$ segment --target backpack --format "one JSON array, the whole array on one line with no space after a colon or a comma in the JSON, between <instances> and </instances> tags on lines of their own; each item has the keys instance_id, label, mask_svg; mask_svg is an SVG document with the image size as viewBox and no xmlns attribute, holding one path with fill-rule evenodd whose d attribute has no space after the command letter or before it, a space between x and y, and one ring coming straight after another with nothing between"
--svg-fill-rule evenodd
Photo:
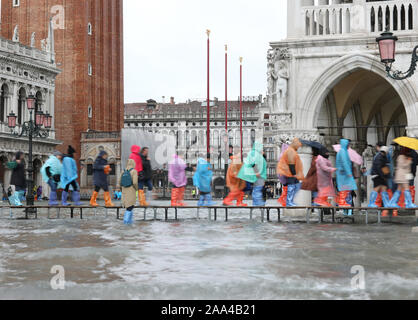
<instances>
[{"instance_id":1,"label":"backpack","mask_svg":"<svg viewBox=\"0 0 418 320\"><path fill-rule=\"evenodd\" d=\"M124 171L121 177L121 186L125 188L131 187L133 185L133 181L130 172L133 170L131 169L129 170L124 170Z\"/></svg>"},{"instance_id":2,"label":"backpack","mask_svg":"<svg viewBox=\"0 0 418 320\"><path fill-rule=\"evenodd\" d=\"M17 163L16 161L11 161L13 162L7 162L6 167L11 170L12 170L16 169L18 164Z\"/></svg>"}]
</instances>

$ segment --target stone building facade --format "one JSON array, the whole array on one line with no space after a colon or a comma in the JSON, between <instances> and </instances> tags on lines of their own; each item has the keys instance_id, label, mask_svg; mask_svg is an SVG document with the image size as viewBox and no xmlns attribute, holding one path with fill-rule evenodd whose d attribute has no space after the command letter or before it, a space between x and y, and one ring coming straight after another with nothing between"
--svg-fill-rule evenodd
<instances>
[{"instance_id":1,"label":"stone building facade","mask_svg":"<svg viewBox=\"0 0 418 320\"><path fill-rule=\"evenodd\" d=\"M53 125L48 139L34 139L33 150L33 164L35 171L35 177L34 182L36 186L42 186L46 196L48 192L48 188L42 181L39 170L48 157L60 143L56 138L54 121L55 117L55 80L60 72L53 60L53 52L40 50L21 44L17 40L13 41L0 37L0 183L7 190L12 172L5 167L7 162L12 161L16 152L21 151L25 153L26 164L28 164L28 138L14 136L8 126L7 117L11 112L17 115L17 125L15 132L20 132L21 125L30 120L30 115L26 105L26 99L30 94L36 97L36 108L53 115Z\"/></svg>"},{"instance_id":2,"label":"stone building facade","mask_svg":"<svg viewBox=\"0 0 418 320\"><path fill-rule=\"evenodd\" d=\"M0 35L7 39L18 41L27 46L51 52L53 61L63 72L57 79L55 94L55 104L57 108L55 117L56 137L64 143L57 148L65 153L70 143L77 151L76 158L83 160L88 156L82 152L82 133L89 132L119 132L123 127L124 94L123 81L123 0L106 1L52 0L40 0L34 1L18 0L0 0ZM54 46L52 50L48 35L48 21L51 17L54 31ZM108 143L112 145L112 138Z\"/></svg>"},{"instance_id":3,"label":"stone building facade","mask_svg":"<svg viewBox=\"0 0 418 320\"><path fill-rule=\"evenodd\" d=\"M173 97L171 103L158 103L152 99L145 103L125 104L125 129L142 130L153 133L175 136L176 148L184 157L187 163L195 165L197 158L206 156L206 139L207 122L206 101L190 101L186 103L175 103ZM214 183L215 195L219 197L223 195L225 180L225 162L230 151L229 145L234 153L240 152L240 132L239 101L228 101L228 149L226 149L225 136L225 101L213 100L211 104L210 124L211 130L211 160L214 170ZM263 141L264 129L264 123L260 117L263 100L262 96L257 97L245 97L243 103L243 150L244 156L250 151L255 140ZM277 162L276 146L272 144L272 140L266 139L266 152L269 162L269 183L275 184L276 178L275 169ZM192 186L191 175L189 179L189 186Z\"/></svg>"},{"instance_id":4,"label":"stone building facade","mask_svg":"<svg viewBox=\"0 0 418 320\"><path fill-rule=\"evenodd\" d=\"M333 145L342 137L350 138L358 152L364 154L366 164L370 167L373 154L368 146L384 140L389 146L395 137L406 135L418 137L418 79L416 75L406 80L399 81L389 78L380 59L376 39L385 29L394 32L398 37L395 68L405 71L410 67L412 49L418 44L418 2L413 0L368 1L363 0L288 0L288 34L286 40L269 43L271 47L267 55L268 75L268 96L263 118L270 119L271 134L278 148L284 142L291 141L293 137L322 141L331 150ZM311 158L310 149L302 149L301 154L305 169L309 169ZM311 196L308 192L300 192L299 204L309 204Z\"/></svg>"}]
</instances>

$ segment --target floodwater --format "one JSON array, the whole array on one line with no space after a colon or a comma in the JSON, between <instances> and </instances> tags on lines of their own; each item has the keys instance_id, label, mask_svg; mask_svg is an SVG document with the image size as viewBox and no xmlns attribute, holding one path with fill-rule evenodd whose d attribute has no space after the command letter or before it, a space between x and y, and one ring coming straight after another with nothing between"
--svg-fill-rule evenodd
<instances>
[{"instance_id":1,"label":"floodwater","mask_svg":"<svg viewBox=\"0 0 418 320\"><path fill-rule=\"evenodd\" d=\"M0 217L0 299L244 299L418 299L418 234L411 232L411 225L398 224L366 225L342 224L262 223L258 220L250 221L247 213L236 211L229 222L209 222L202 213L202 220L160 221L137 221L133 227L126 227L112 215L106 218L103 212L95 217L87 214L84 220L64 218L47 220L43 215L39 220L13 220L4 215ZM64 271L64 289L52 290L51 279L55 276L51 272L52 266L62 266ZM195 216L195 210L187 209L187 215ZM141 219L143 214L137 210L136 218ZM362 277L364 269L364 282L355 280Z\"/></svg>"}]
</instances>

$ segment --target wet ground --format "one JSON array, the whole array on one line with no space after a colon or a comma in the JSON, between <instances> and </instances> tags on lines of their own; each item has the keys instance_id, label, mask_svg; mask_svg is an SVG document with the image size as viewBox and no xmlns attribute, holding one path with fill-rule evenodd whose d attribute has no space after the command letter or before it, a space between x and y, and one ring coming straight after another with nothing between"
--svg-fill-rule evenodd
<instances>
[{"instance_id":1,"label":"wet ground","mask_svg":"<svg viewBox=\"0 0 418 320\"><path fill-rule=\"evenodd\" d=\"M126 227L113 216L106 217L102 210L96 217L86 214L86 219L47 219L42 214L39 220L12 220L5 214L0 217L0 299L360 299L418 299L418 234L411 232L411 225L385 223L381 225L339 224L272 223L248 220L248 212L234 212L230 222L210 222L206 219L197 219L164 222L158 221L138 221L131 227ZM51 280L54 276L50 270L55 266L63 266L65 282L65 290L52 290ZM195 218L195 210L187 209L187 215ZM137 211L136 219L142 218L142 212Z\"/></svg>"}]
</instances>

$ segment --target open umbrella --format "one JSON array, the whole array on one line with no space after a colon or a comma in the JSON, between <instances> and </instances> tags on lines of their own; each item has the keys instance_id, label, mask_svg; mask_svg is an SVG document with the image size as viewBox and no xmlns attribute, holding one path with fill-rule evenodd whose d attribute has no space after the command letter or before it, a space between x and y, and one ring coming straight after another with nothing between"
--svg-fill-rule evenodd
<instances>
[{"instance_id":1,"label":"open umbrella","mask_svg":"<svg viewBox=\"0 0 418 320\"><path fill-rule=\"evenodd\" d=\"M407 137L401 137L394 140L393 141L401 146L406 147L413 150L418 150L418 139Z\"/></svg>"},{"instance_id":2,"label":"open umbrella","mask_svg":"<svg viewBox=\"0 0 418 320\"><path fill-rule=\"evenodd\" d=\"M363 165L363 159L361 155L360 155L354 150L350 148L349 147L348 152L349 156L351 161L360 166ZM341 149L341 145L339 144L333 146L334 150L338 153Z\"/></svg>"},{"instance_id":3,"label":"open umbrella","mask_svg":"<svg viewBox=\"0 0 418 320\"><path fill-rule=\"evenodd\" d=\"M300 140L301 143L310 147L315 148L319 150L319 154L322 155L324 155L330 152L328 150L325 146L318 142L314 141Z\"/></svg>"}]
</instances>

